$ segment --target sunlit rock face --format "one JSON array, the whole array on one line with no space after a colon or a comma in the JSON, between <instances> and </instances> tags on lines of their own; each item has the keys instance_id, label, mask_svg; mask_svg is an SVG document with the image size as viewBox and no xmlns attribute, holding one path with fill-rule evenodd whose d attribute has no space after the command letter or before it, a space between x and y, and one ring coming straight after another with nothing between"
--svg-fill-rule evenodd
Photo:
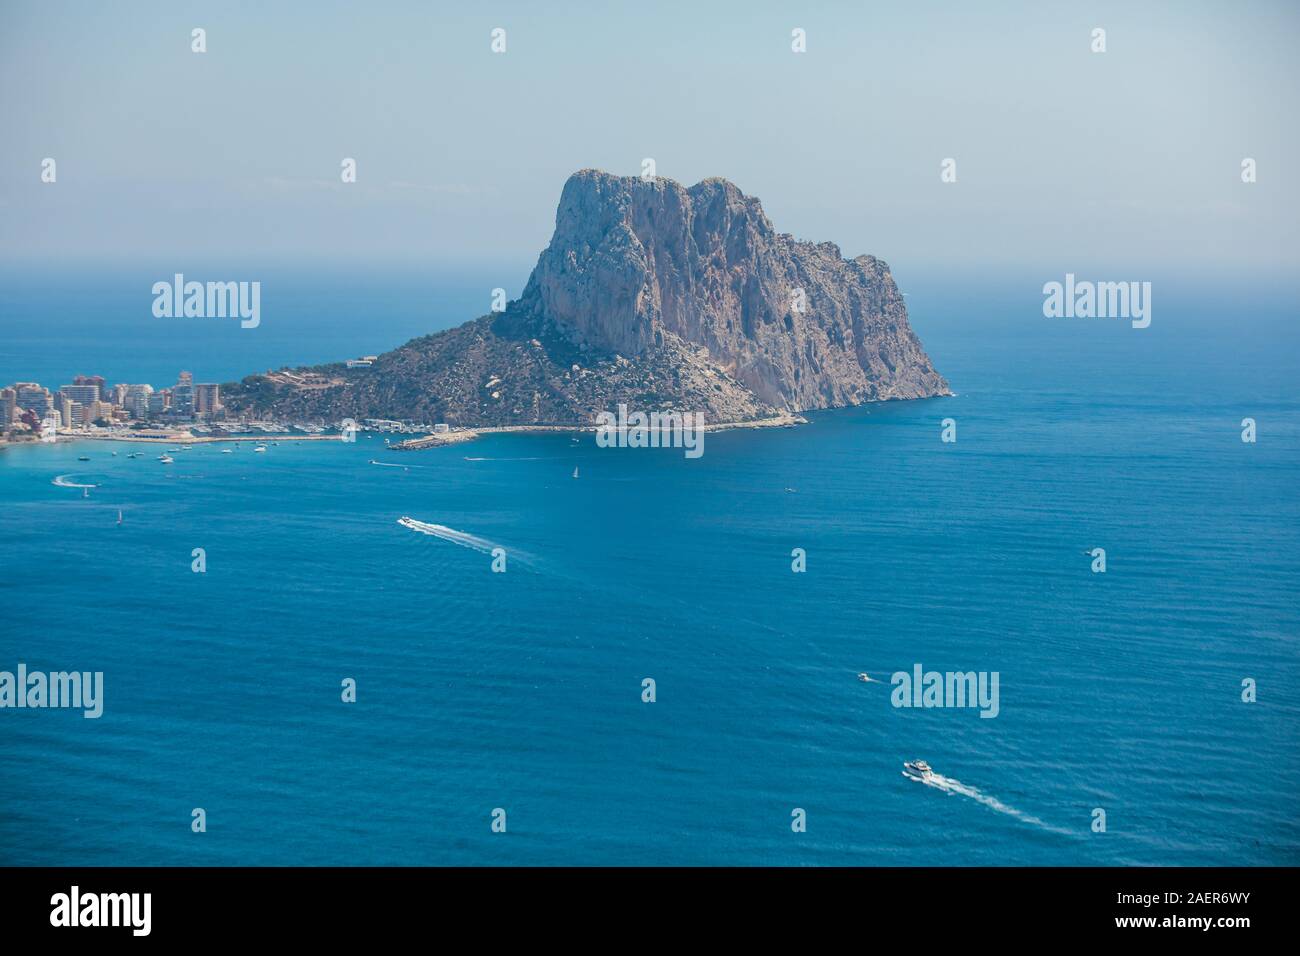
<instances>
[{"instance_id":1,"label":"sunlit rock face","mask_svg":"<svg viewBox=\"0 0 1300 956\"><path fill-rule=\"evenodd\" d=\"M585 169L569 178L561 196L553 239L540 258L518 307L548 319L593 350L636 358L671 336L707 348L710 359L766 403L794 411L893 398L917 398L949 393L947 383L935 370L908 323L905 305L884 262L865 255L847 261L833 243L810 243L776 232L757 200L723 179L709 179L689 188L662 178L650 181Z\"/></svg>"},{"instance_id":2,"label":"sunlit rock face","mask_svg":"<svg viewBox=\"0 0 1300 956\"><path fill-rule=\"evenodd\" d=\"M648 181L585 169L570 177L561 195L553 238L539 260L521 297L504 309L451 329L413 340L358 369L335 364L254 375L223 387L223 400L231 414L325 421L369 417L475 426L592 424L596 414L624 403L633 409L696 411L712 422L739 422L784 413L889 399L920 398L950 393L909 327L905 306L884 262L867 255L846 261L835 244L802 242L776 232L757 201L723 179L709 179L689 188L665 179Z\"/></svg>"}]
</instances>

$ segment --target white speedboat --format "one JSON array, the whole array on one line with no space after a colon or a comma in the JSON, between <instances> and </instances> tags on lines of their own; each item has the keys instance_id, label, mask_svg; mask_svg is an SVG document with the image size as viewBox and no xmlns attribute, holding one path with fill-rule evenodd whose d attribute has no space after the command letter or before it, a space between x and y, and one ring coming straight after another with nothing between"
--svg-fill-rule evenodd
<instances>
[{"instance_id":1,"label":"white speedboat","mask_svg":"<svg viewBox=\"0 0 1300 956\"><path fill-rule=\"evenodd\" d=\"M233 450L231 449L224 449L220 452L223 454L233 454Z\"/></svg>"},{"instance_id":2,"label":"white speedboat","mask_svg":"<svg viewBox=\"0 0 1300 956\"><path fill-rule=\"evenodd\" d=\"M165 464L170 464L174 462L174 459L170 456L164 454L159 456L158 461Z\"/></svg>"},{"instance_id":3,"label":"white speedboat","mask_svg":"<svg viewBox=\"0 0 1300 956\"><path fill-rule=\"evenodd\" d=\"M862 682L873 682L869 675L864 672L857 675L857 679Z\"/></svg>"},{"instance_id":4,"label":"white speedboat","mask_svg":"<svg viewBox=\"0 0 1300 956\"><path fill-rule=\"evenodd\" d=\"M264 453L268 450L265 445L258 445L254 448L254 452L259 453Z\"/></svg>"},{"instance_id":5,"label":"white speedboat","mask_svg":"<svg viewBox=\"0 0 1300 956\"><path fill-rule=\"evenodd\" d=\"M905 761L903 767L904 767L903 774L916 780L925 781L932 777L935 774L929 764L925 760Z\"/></svg>"}]
</instances>

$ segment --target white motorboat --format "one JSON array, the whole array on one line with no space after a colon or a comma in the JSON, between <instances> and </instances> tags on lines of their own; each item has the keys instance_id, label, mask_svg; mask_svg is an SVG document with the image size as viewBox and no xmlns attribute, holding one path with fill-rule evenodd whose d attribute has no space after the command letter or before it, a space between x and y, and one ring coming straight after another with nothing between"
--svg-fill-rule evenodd
<instances>
[{"instance_id":1,"label":"white motorboat","mask_svg":"<svg viewBox=\"0 0 1300 956\"><path fill-rule=\"evenodd\" d=\"M926 781L935 774L929 764L925 760L904 761L904 775L920 781Z\"/></svg>"}]
</instances>

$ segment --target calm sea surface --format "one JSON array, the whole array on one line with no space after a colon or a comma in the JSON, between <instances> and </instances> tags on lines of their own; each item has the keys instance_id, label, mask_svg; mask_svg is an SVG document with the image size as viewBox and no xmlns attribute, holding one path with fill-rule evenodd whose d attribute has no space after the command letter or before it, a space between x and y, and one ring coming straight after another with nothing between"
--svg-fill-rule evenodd
<instances>
[{"instance_id":1,"label":"calm sea surface","mask_svg":"<svg viewBox=\"0 0 1300 956\"><path fill-rule=\"evenodd\" d=\"M1156 305L1153 325L1043 319L1037 288L1025 288L1019 311L960 297L927 303L919 284L909 301L926 345L958 397L817 413L805 428L708 434L700 460L673 450L600 450L591 435L495 436L440 450L398 455L364 435L358 442L193 447L168 466L119 444L88 442L0 450L0 669L104 671L104 717L57 710L0 710L0 864L1300 864L1300 413L1295 313L1266 307L1236 315L1209 304ZM265 366L387 348L430 326L423 305L362 332L351 319L373 307L373 294L297 307L296 326L217 335L194 346L129 336L106 348L84 315L15 331L42 303L8 291L0 377L60 384L79 372L168 384L180 367L217 382ZM1000 714L890 706L890 673L924 669L999 672ZM901 776L903 760L925 757L948 784L924 787ZM474 536L461 543L400 527L404 514ZM1106 548L1108 573L1090 573L1091 548ZM507 549L507 573L491 573L491 547ZM1258 420L1258 443L1239 440L1245 416ZM956 419L958 442L940 442L940 421ZM357 680L357 703L340 702L340 681ZM192 549L206 549L207 573L191 573ZM206 809L207 833L190 832L194 807ZM791 573L793 548L807 551L807 573ZM496 807L507 810L508 833L489 830ZM791 832L792 809L807 811L807 833ZM1091 833L1094 807L1106 810L1107 833ZM1241 702L1244 679L1258 682L1258 703ZM641 702L645 677L656 681L657 702Z\"/></svg>"}]
</instances>

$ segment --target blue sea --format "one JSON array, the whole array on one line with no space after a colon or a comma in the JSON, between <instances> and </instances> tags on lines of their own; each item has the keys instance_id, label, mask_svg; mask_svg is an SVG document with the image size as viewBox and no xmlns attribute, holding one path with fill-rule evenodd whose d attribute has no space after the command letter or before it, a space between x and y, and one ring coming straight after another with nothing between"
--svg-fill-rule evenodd
<instances>
[{"instance_id":1,"label":"blue sea","mask_svg":"<svg viewBox=\"0 0 1300 956\"><path fill-rule=\"evenodd\" d=\"M0 710L0 864L237 864L1243 865L1300 864L1300 410L1296 313L1285 296L1157 286L1150 329L1114 320L1045 320L1038 278L953 287L918 278L905 284L913 323L956 397L811 413L806 427L709 433L699 460L672 449L600 449L591 435L500 435L420 453L387 453L381 438L252 446L195 445L168 467L121 444L90 442L0 449L0 669L103 671L104 715L95 721L70 710ZM5 288L0 377L61 384L77 372L167 385L181 367L216 382L264 367L368 353L485 311L493 281L337 282L334 293L283 297L258 330L202 329L193 340L163 338L127 294L88 314L93 289L61 290L54 301L19 282ZM892 707L890 674L923 669L999 673L999 712ZM922 785L901 774L903 760L928 759L944 785ZM465 533L460 542L399 526L403 515ZM1242 418L1257 419L1258 442L1242 443ZM492 546L506 549L507 572L492 572ZM940 441L942 419L956 420L956 443ZM191 832L192 809L205 809L207 832ZM1107 551L1106 574L1090 571L1096 547ZM191 571L193 549L205 549L206 573ZM340 700L345 678L356 680L356 703ZM494 809L506 810L506 833L491 831ZM792 550L806 551L806 572L792 572ZM656 701L642 702L643 679L654 679Z\"/></svg>"}]
</instances>

